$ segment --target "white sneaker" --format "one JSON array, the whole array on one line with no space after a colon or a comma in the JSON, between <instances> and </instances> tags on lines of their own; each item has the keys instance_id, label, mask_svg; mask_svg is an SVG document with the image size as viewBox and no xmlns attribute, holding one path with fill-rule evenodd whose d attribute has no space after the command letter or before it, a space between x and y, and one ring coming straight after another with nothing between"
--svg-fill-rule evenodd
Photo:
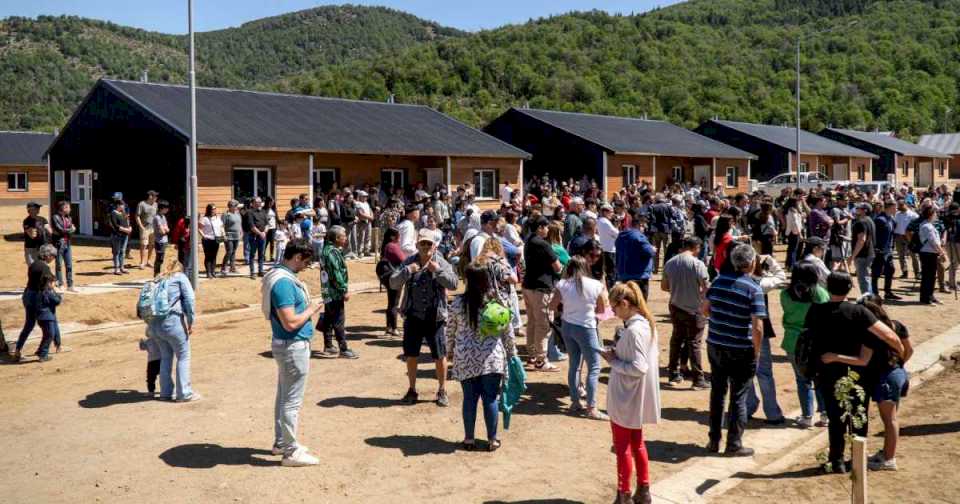
<instances>
[{"instance_id":1,"label":"white sneaker","mask_svg":"<svg viewBox=\"0 0 960 504\"><path fill-rule=\"evenodd\" d=\"M814 423L812 416L801 416L796 419L797 424L801 428L808 429L813 427Z\"/></svg>"},{"instance_id":2,"label":"white sneaker","mask_svg":"<svg viewBox=\"0 0 960 504\"><path fill-rule=\"evenodd\" d=\"M872 459L868 461L868 469L874 471L898 471L897 465L896 458L888 460L884 459L882 454L877 454L878 459Z\"/></svg>"},{"instance_id":3,"label":"white sneaker","mask_svg":"<svg viewBox=\"0 0 960 504\"><path fill-rule=\"evenodd\" d=\"M818 420L815 425L818 427L825 427L829 426L829 419L827 415L823 413L822 412L819 416Z\"/></svg>"},{"instance_id":4,"label":"white sneaker","mask_svg":"<svg viewBox=\"0 0 960 504\"><path fill-rule=\"evenodd\" d=\"M280 446L274 445L271 450L272 455L277 456L284 455L284 450L279 447ZM300 444L300 449L304 450L305 451L309 451L309 448L305 446L301 445Z\"/></svg>"},{"instance_id":5,"label":"white sneaker","mask_svg":"<svg viewBox=\"0 0 960 504\"><path fill-rule=\"evenodd\" d=\"M314 466L319 464L319 458L309 454L305 448L301 447L288 457L284 457L281 462L281 465L287 467L299 467Z\"/></svg>"}]
</instances>

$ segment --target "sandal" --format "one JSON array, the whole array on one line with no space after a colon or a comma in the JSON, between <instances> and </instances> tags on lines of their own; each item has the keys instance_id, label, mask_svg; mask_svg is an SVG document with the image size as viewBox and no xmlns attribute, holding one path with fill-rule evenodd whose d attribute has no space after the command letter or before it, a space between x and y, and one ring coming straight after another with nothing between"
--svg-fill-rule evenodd
<instances>
[{"instance_id":1,"label":"sandal","mask_svg":"<svg viewBox=\"0 0 960 504\"><path fill-rule=\"evenodd\" d=\"M534 370L542 372L559 372L560 368L546 361L542 360L538 360L534 365Z\"/></svg>"},{"instance_id":2,"label":"sandal","mask_svg":"<svg viewBox=\"0 0 960 504\"><path fill-rule=\"evenodd\" d=\"M475 451L477 447L476 444L475 440L464 440L461 445L463 450L468 451Z\"/></svg>"},{"instance_id":3,"label":"sandal","mask_svg":"<svg viewBox=\"0 0 960 504\"><path fill-rule=\"evenodd\" d=\"M489 441L487 449L488 452L494 452L501 447L502 443L499 439L494 439L496 440Z\"/></svg>"}]
</instances>

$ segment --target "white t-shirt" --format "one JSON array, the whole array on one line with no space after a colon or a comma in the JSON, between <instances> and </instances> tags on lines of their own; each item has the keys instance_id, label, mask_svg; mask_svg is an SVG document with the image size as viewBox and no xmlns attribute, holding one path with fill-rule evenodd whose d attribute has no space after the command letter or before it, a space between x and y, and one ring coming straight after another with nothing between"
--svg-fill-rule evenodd
<instances>
[{"instance_id":1,"label":"white t-shirt","mask_svg":"<svg viewBox=\"0 0 960 504\"><path fill-rule=\"evenodd\" d=\"M355 205L358 215L362 215L366 217L372 218L372 211L368 203L364 202L356 201ZM362 222L370 222L370 220L366 220Z\"/></svg>"},{"instance_id":2,"label":"white t-shirt","mask_svg":"<svg viewBox=\"0 0 960 504\"><path fill-rule=\"evenodd\" d=\"M500 189L500 197L501 203L506 204L510 204L513 189L506 185Z\"/></svg>"},{"instance_id":3,"label":"white t-shirt","mask_svg":"<svg viewBox=\"0 0 960 504\"><path fill-rule=\"evenodd\" d=\"M614 226L610 220L605 217L600 217L597 221L597 232L600 244L603 251L609 253L615 253L615 243L620 231Z\"/></svg>"},{"instance_id":4,"label":"white t-shirt","mask_svg":"<svg viewBox=\"0 0 960 504\"><path fill-rule=\"evenodd\" d=\"M413 254L417 252L416 240L417 232L413 221L407 219L397 225L400 246L404 253L408 255Z\"/></svg>"},{"instance_id":5,"label":"white t-shirt","mask_svg":"<svg viewBox=\"0 0 960 504\"><path fill-rule=\"evenodd\" d=\"M582 294L578 292L575 280L565 279L558 282L556 287L560 294L563 302L563 310L562 321L589 328L597 328L597 323L595 310L598 298L603 291L604 286L600 281L590 278L582 277Z\"/></svg>"}]
</instances>

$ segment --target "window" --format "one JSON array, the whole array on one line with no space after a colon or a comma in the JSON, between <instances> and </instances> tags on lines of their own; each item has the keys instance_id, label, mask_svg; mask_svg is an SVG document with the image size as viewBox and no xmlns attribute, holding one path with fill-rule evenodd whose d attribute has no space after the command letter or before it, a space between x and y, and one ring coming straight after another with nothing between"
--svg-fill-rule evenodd
<instances>
[{"instance_id":1,"label":"window","mask_svg":"<svg viewBox=\"0 0 960 504\"><path fill-rule=\"evenodd\" d=\"M28 191L28 185L27 174L23 172L11 172L7 174L8 180L8 191L23 192Z\"/></svg>"},{"instance_id":2,"label":"window","mask_svg":"<svg viewBox=\"0 0 960 504\"><path fill-rule=\"evenodd\" d=\"M939 177L945 177L945 163L944 161L940 161L939 166Z\"/></svg>"},{"instance_id":3,"label":"window","mask_svg":"<svg viewBox=\"0 0 960 504\"><path fill-rule=\"evenodd\" d=\"M272 176L272 172L271 168L261 167L235 167L233 171L233 198L242 202L257 197L264 198L273 194Z\"/></svg>"},{"instance_id":4,"label":"window","mask_svg":"<svg viewBox=\"0 0 960 504\"><path fill-rule=\"evenodd\" d=\"M65 192L65 175L64 171L54 171L54 186L55 184L54 191L57 192Z\"/></svg>"},{"instance_id":5,"label":"window","mask_svg":"<svg viewBox=\"0 0 960 504\"><path fill-rule=\"evenodd\" d=\"M384 189L392 190L396 188L405 188L405 171L402 169L385 168L381 170L381 184Z\"/></svg>"},{"instance_id":6,"label":"window","mask_svg":"<svg viewBox=\"0 0 960 504\"><path fill-rule=\"evenodd\" d=\"M475 196L479 199L493 199L497 198L497 191L496 170L490 169L479 169L474 171L474 176Z\"/></svg>"},{"instance_id":7,"label":"window","mask_svg":"<svg viewBox=\"0 0 960 504\"><path fill-rule=\"evenodd\" d=\"M908 176L909 174L909 161L905 160L904 160L902 168L902 175L904 176Z\"/></svg>"},{"instance_id":8,"label":"window","mask_svg":"<svg viewBox=\"0 0 960 504\"><path fill-rule=\"evenodd\" d=\"M623 175L623 186L626 187L636 184L636 165L622 165Z\"/></svg>"},{"instance_id":9,"label":"window","mask_svg":"<svg viewBox=\"0 0 960 504\"><path fill-rule=\"evenodd\" d=\"M817 173L813 173L809 175L808 174L807 181L810 182L818 182L820 179L820 174L822 171ZM821 170L825 169L825 166L821 166Z\"/></svg>"},{"instance_id":10,"label":"window","mask_svg":"<svg viewBox=\"0 0 960 504\"><path fill-rule=\"evenodd\" d=\"M828 170L827 166L826 164L822 164L820 165L819 166L818 172L826 181Z\"/></svg>"},{"instance_id":11,"label":"window","mask_svg":"<svg viewBox=\"0 0 960 504\"><path fill-rule=\"evenodd\" d=\"M679 183L683 182L683 166L674 166L672 170L673 180L675 183Z\"/></svg>"},{"instance_id":12,"label":"window","mask_svg":"<svg viewBox=\"0 0 960 504\"><path fill-rule=\"evenodd\" d=\"M809 165L807 162L801 162L800 165L800 172L804 172L808 171Z\"/></svg>"},{"instance_id":13,"label":"window","mask_svg":"<svg viewBox=\"0 0 960 504\"><path fill-rule=\"evenodd\" d=\"M313 175L313 186L315 195L325 195L333 188L334 184L338 184L337 169L335 168L315 168Z\"/></svg>"},{"instance_id":14,"label":"window","mask_svg":"<svg viewBox=\"0 0 960 504\"><path fill-rule=\"evenodd\" d=\"M737 167L733 166L727 166L726 169L726 187L730 188L737 187Z\"/></svg>"},{"instance_id":15,"label":"window","mask_svg":"<svg viewBox=\"0 0 960 504\"><path fill-rule=\"evenodd\" d=\"M859 181L864 181L865 179L865 166L861 164L862 165L858 165L857 172L857 176Z\"/></svg>"}]
</instances>

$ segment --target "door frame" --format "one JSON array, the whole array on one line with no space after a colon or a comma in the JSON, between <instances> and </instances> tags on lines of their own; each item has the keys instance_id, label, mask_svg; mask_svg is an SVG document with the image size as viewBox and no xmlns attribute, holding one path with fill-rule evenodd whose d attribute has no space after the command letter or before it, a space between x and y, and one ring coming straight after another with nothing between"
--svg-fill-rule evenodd
<instances>
[{"instance_id":1,"label":"door frame","mask_svg":"<svg viewBox=\"0 0 960 504\"><path fill-rule=\"evenodd\" d=\"M83 170L71 170L70 199L72 203L77 205L77 217L79 217L79 233L85 235L93 235L93 170L89 169ZM85 198L80 198L79 190L82 186L85 190L84 192ZM80 185L79 180L82 173L84 176L85 183Z\"/></svg>"}]
</instances>

